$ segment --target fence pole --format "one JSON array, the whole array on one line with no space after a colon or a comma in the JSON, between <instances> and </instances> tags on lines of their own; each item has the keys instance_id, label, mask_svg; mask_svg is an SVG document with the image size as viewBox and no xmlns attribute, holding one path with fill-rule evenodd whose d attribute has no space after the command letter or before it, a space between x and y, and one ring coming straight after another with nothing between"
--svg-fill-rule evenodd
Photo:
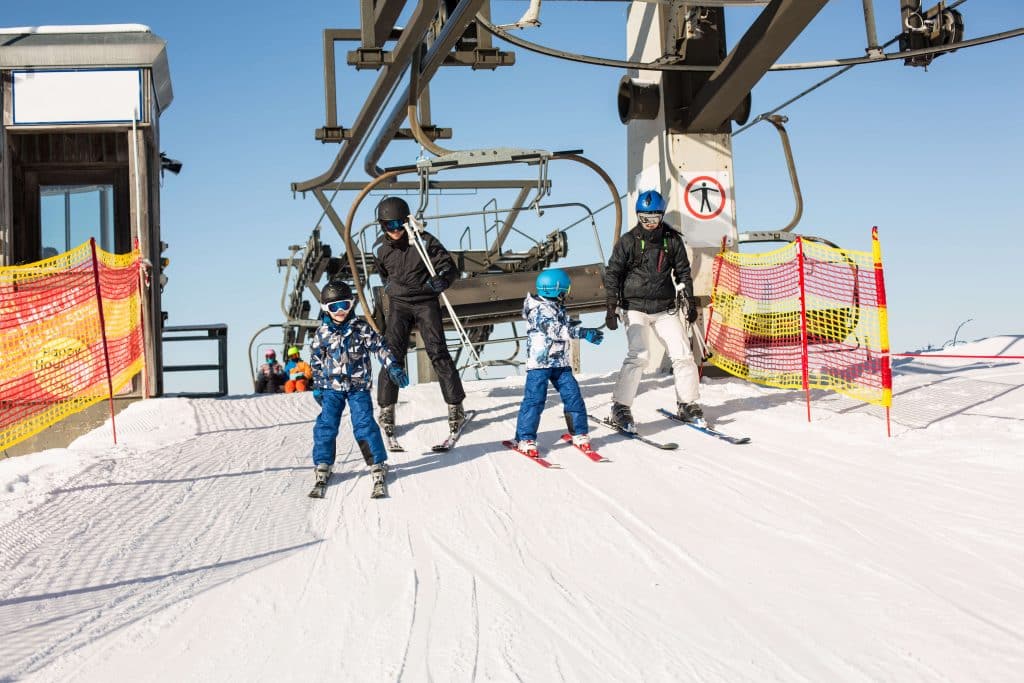
<instances>
[{"instance_id":1,"label":"fence pole","mask_svg":"<svg viewBox=\"0 0 1024 683\"><path fill-rule=\"evenodd\" d=\"M145 320L144 271L142 264L142 260L140 244L137 237L133 239L136 253L136 266L138 270L138 296L140 320L140 328L143 364L142 371L142 379L143 399L150 398L148 372L149 361L147 355L145 338L146 332Z\"/></svg>"},{"instance_id":2,"label":"fence pole","mask_svg":"<svg viewBox=\"0 0 1024 683\"><path fill-rule=\"evenodd\" d=\"M880 243L878 239L878 227L873 225L871 234L872 238L872 249L877 301L879 313L880 344L881 360L882 364L881 371L883 390L883 400L886 410L886 418L887 436L891 438L891 424L892 380L889 347L887 316L887 309L882 262Z\"/></svg>"},{"instance_id":3,"label":"fence pole","mask_svg":"<svg viewBox=\"0 0 1024 683\"><path fill-rule=\"evenodd\" d=\"M805 392L807 409L807 421L811 422L810 392L809 387L809 357L806 316L806 297L804 269L803 241L801 237L796 238L800 297L801 351L802 384Z\"/></svg>"},{"instance_id":4,"label":"fence pole","mask_svg":"<svg viewBox=\"0 0 1024 683\"><path fill-rule=\"evenodd\" d=\"M114 445L118 444L117 439L113 398L112 377L110 364L108 343L102 301L101 287L99 273L99 265L96 248L95 238L90 238L90 243L95 286L103 346L108 388L109 405Z\"/></svg>"}]
</instances>

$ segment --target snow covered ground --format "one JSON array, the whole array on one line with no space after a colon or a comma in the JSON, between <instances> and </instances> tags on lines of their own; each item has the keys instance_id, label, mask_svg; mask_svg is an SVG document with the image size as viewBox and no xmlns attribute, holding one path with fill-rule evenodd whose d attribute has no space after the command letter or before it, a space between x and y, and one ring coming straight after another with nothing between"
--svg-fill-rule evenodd
<instances>
[{"instance_id":1,"label":"snow covered ground","mask_svg":"<svg viewBox=\"0 0 1024 683\"><path fill-rule=\"evenodd\" d=\"M318 410L309 394L203 400L161 399L133 405L118 417L119 446L110 445L109 427L82 437L70 447L0 462L0 680L77 681L385 681L554 680L589 681L835 681L892 680L1020 681L1024 659L1024 364L1013 361L914 359L897 363L893 438L887 438L881 410L816 392L808 424L803 395L718 378L702 385L706 413L724 430L753 437L752 445L730 446L656 416L656 407L672 404L669 378L649 378L634 409L644 434L681 444L676 452L661 452L595 427L595 446L613 462L596 464L556 440L565 426L553 395L542 422L541 443L562 469L546 470L495 443L512 435L522 378L469 383L467 405L481 411L452 454L428 452L445 430L442 401L434 384L404 390L398 410L405 453L392 455L391 498L372 502L366 467L347 433L340 442L336 476L324 501L309 500L311 427ZM1001 337L955 348L957 353L1024 355L1024 337ZM606 413L613 375L580 377L591 412Z\"/></svg>"}]
</instances>

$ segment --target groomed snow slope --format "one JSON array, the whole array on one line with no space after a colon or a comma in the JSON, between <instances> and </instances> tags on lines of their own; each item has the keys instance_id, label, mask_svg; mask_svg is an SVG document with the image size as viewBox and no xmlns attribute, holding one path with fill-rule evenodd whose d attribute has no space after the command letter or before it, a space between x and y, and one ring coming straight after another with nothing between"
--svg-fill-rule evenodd
<instances>
[{"instance_id":1,"label":"groomed snow slope","mask_svg":"<svg viewBox=\"0 0 1024 683\"><path fill-rule=\"evenodd\" d=\"M701 386L707 414L724 430L753 437L753 445L729 446L655 415L657 406L673 404L669 378L647 380L634 410L645 434L681 444L676 452L661 452L595 427L595 445L613 462L596 464L556 440L565 427L554 395L541 425L541 444L562 469L546 470L495 443L513 434L522 378L468 383L467 406L480 411L455 452L438 455L428 451L444 434L443 404L434 384L404 390L398 410L405 453L392 455L391 498L372 502L366 469L347 432L340 440L335 480L323 501L309 500L311 428L318 409L309 394L204 400L164 399L133 405L118 417L119 446L111 446L109 427L80 438L72 447L0 462L0 680L79 681L331 681L436 680L707 681L1020 680L1024 654L1024 364L918 359L897 365L893 438L887 438L881 410L816 392L808 424L803 395L718 378ZM580 377L590 412L606 413L613 375ZM1003 336L956 349L958 353L1024 354L1024 338Z\"/></svg>"}]
</instances>

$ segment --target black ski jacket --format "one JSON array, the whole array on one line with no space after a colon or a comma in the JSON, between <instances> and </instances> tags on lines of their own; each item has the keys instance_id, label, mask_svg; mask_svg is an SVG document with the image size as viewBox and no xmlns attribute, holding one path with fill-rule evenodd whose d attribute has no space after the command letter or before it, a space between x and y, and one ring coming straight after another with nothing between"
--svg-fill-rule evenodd
<instances>
[{"instance_id":1,"label":"black ski jacket","mask_svg":"<svg viewBox=\"0 0 1024 683\"><path fill-rule=\"evenodd\" d=\"M666 311L675 307L676 292L672 277L684 287L684 294L690 298L694 294L690 265L682 237L675 229L663 222L660 227L650 232L638 224L619 239L615 245L606 270L604 280L608 303L619 306L627 310L636 310L651 314Z\"/></svg>"},{"instance_id":2,"label":"black ski jacket","mask_svg":"<svg viewBox=\"0 0 1024 683\"><path fill-rule=\"evenodd\" d=\"M378 272L381 276L388 295L398 300L410 303L416 303L438 298L438 294L429 288L427 283L431 276L415 247L409 243L409 236L404 234L399 240L393 240L385 234L381 245L376 254ZM422 232L421 236L436 273L450 284L459 277L459 272L450 254L436 237L426 232Z\"/></svg>"}]
</instances>

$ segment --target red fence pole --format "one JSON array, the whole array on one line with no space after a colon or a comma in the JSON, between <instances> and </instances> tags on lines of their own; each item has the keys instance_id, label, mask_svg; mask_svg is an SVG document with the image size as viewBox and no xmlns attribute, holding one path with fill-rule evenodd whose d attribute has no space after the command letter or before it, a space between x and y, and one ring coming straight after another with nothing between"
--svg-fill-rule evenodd
<instances>
[{"instance_id":1,"label":"red fence pole","mask_svg":"<svg viewBox=\"0 0 1024 683\"><path fill-rule=\"evenodd\" d=\"M811 414L809 384L809 355L807 333L806 310L806 298L804 268L803 242L801 237L796 238L801 313L800 317L801 325L801 354L802 382L806 398L808 423L811 421Z\"/></svg>"},{"instance_id":2,"label":"red fence pole","mask_svg":"<svg viewBox=\"0 0 1024 683\"><path fill-rule=\"evenodd\" d=\"M114 444L117 443L115 416L113 401L113 397L112 378L107 337L106 332L105 320L102 303L102 297L99 273L99 265L96 251L95 238L90 238L90 243L98 308L108 384L109 407L110 411Z\"/></svg>"}]
</instances>

